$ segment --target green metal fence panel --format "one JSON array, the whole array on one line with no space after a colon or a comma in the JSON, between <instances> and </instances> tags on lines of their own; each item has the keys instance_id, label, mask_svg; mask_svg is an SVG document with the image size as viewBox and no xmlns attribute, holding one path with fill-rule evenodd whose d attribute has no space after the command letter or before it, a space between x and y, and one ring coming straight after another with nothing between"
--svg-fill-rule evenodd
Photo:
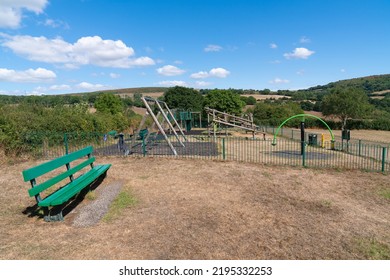
<instances>
[{"instance_id":1,"label":"green metal fence panel","mask_svg":"<svg viewBox=\"0 0 390 280\"><path fill-rule=\"evenodd\" d=\"M277 165L300 166L320 168L337 168L354 169L381 172L390 172L389 145L382 145L368 144L362 141L344 143L336 140L333 150L328 146L324 148L320 145L309 145L305 142L302 146L300 141L292 138L300 135L292 130L283 130L287 137L278 137L277 145L272 145L272 139L265 139L261 137L216 137L205 135L188 135L186 140L180 136L185 145L183 148L174 136L168 136L179 157L185 158L249 162L263 164ZM151 136L143 144L141 137L125 134L122 139L116 135L93 132L73 133L58 133L30 132L25 138L30 147L30 154L37 158L47 159L59 157L63 155L83 148L90 145L94 146L94 156L131 156L136 157L140 156L153 157L176 157L163 137L158 134ZM273 129L268 127L265 131ZM133 137L137 137L133 142Z\"/></svg>"}]
</instances>

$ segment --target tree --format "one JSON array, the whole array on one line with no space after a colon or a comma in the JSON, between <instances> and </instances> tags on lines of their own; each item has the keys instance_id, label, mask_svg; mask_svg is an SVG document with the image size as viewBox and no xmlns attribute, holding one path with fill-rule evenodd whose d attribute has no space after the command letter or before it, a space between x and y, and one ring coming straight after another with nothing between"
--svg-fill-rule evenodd
<instances>
[{"instance_id":1,"label":"tree","mask_svg":"<svg viewBox=\"0 0 390 280\"><path fill-rule=\"evenodd\" d=\"M94 106L98 112L106 113L115 114L122 112L123 108L123 104L121 98L118 96L111 93L101 93L96 99Z\"/></svg>"},{"instance_id":2,"label":"tree","mask_svg":"<svg viewBox=\"0 0 390 280\"><path fill-rule=\"evenodd\" d=\"M205 98L205 106L221 111L228 113L235 114L239 114L242 112L242 108L245 106L245 102L241 100L240 95L237 94L230 90L224 90L214 89L207 94Z\"/></svg>"},{"instance_id":3,"label":"tree","mask_svg":"<svg viewBox=\"0 0 390 280\"><path fill-rule=\"evenodd\" d=\"M256 98L252 97L254 96L249 96L246 101L246 104L249 105L255 105L256 103Z\"/></svg>"},{"instance_id":4,"label":"tree","mask_svg":"<svg viewBox=\"0 0 390 280\"><path fill-rule=\"evenodd\" d=\"M372 107L369 103L367 95L361 90L354 88L339 88L332 90L332 92L324 97L322 103L322 112L325 116L329 116L336 117L340 119L342 124L342 130L346 129L346 123L348 119L361 118L365 117L372 109Z\"/></svg>"},{"instance_id":5,"label":"tree","mask_svg":"<svg viewBox=\"0 0 390 280\"><path fill-rule=\"evenodd\" d=\"M283 121L289 117L294 115L303 113L303 111L297 103L291 102L286 102L281 103L275 102L257 102L252 112L256 123L260 124L275 125L279 125ZM288 124L294 126L296 123L293 121Z\"/></svg>"},{"instance_id":6,"label":"tree","mask_svg":"<svg viewBox=\"0 0 390 280\"><path fill-rule=\"evenodd\" d=\"M176 86L169 89L165 92L164 96L164 100L170 108L176 108L184 110L197 111L203 111L203 97L201 93L196 90L192 88L180 87L181 86Z\"/></svg>"},{"instance_id":7,"label":"tree","mask_svg":"<svg viewBox=\"0 0 390 280\"><path fill-rule=\"evenodd\" d=\"M133 98L134 101L133 102L134 106L137 107L145 107L145 106L141 98L144 96L140 93L134 93Z\"/></svg>"}]
</instances>

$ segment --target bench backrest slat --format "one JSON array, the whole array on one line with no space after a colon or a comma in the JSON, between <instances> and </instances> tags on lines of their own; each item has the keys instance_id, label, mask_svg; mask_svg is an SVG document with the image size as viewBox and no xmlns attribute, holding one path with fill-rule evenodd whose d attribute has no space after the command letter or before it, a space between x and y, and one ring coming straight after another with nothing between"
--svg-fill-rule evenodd
<instances>
[{"instance_id":1,"label":"bench backrest slat","mask_svg":"<svg viewBox=\"0 0 390 280\"><path fill-rule=\"evenodd\" d=\"M89 146L85 148L75 152L60 157L48 162L39 165L23 171L23 177L25 182L29 181L49 172L67 164L82 157L92 153L93 149L92 146Z\"/></svg>"},{"instance_id":2,"label":"bench backrest slat","mask_svg":"<svg viewBox=\"0 0 390 280\"><path fill-rule=\"evenodd\" d=\"M41 192L49 188L55 184L61 181L74 174L95 161L95 157L92 157L76 166L73 167L63 173L60 174L40 184L35 186L28 191L30 196L34 196L39 194Z\"/></svg>"}]
</instances>

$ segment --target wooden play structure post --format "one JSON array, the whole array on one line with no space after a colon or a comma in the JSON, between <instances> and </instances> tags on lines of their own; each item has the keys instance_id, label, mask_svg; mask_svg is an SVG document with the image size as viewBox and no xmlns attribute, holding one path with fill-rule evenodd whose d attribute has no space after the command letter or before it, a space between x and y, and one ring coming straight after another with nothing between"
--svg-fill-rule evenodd
<instances>
[{"instance_id":1,"label":"wooden play structure post","mask_svg":"<svg viewBox=\"0 0 390 280\"><path fill-rule=\"evenodd\" d=\"M159 131L163 136L170 148L174 155L177 156L177 152L163 128L162 123L166 121L170 129L174 134L176 138L183 148L185 145L181 140L175 129L164 110L167 110L168 115L171 117L174 123L178 128L185 141L188 141L184 134L180 126L177 122L175 118L170 109L165 102L161 101L148 97L143 97L141 98L147 110L136 132L134 133L131 146L131 150L135 145L136 139L145 123L149 114L152 117L153 121L152 127L157 126ZM146 144L150 134L149 132L145 137L142 138L143 144L142 142L143 154L147 153L146 152ZM149 104L149 102L154 103L157 107L159 111L156 116ZM161 124L158 119L161 114L163 118ZM163 104L164 108L160 105Z\"/></svg>"},{"instance_id":2,"label":"wooden play structure post","mask_svg":"<svg viewBox=\"0 0 390 280\"><path fill-rule=\"evenodd\" d=\"M260 131L259 127L254 124L253 118L250 114L247 118L240 117L213 109L206 107L205 108L208 118L208 125L209 123L208 130L210 136L210 125L213 125L214 134L214 138L216 138L216 128L217 124L222 124L226 126L235 127L248 131L252 133L253 138L255 138L255 134Z\"/></svg>"}]
</instances>

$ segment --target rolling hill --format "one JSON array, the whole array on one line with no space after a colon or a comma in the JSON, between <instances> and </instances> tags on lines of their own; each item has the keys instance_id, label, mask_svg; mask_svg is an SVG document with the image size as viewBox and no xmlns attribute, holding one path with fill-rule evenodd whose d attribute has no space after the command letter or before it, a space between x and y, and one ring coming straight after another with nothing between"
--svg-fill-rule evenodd
<instances>
[{"instance_id":1,"label":"rolling hill","mask_svg":"<svg viewBox=\"0 0 390 280\"><path fill-rule=\"evenodd\" d=\"M390 74L383 75L376 75L357 78L342 80L336 82L332 82L326 85L318 86L309 88L302 91L328 91L334 88L339 87L351 87L361 89L365 91L369 95L384 95L390 92Z\"/></svg>"}]
</instances>

